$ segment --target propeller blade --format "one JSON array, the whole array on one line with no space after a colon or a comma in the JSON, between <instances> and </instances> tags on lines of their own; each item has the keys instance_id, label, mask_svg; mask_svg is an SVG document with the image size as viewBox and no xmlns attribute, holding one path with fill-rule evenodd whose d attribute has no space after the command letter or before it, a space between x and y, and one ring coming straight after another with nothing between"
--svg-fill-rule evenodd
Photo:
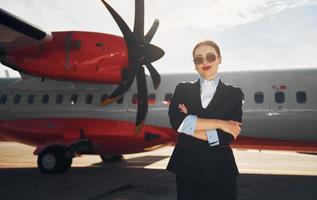
<instances>
[{"instance_id":1,"label":"propeller blade","mask_svg":"<svg viewBox=\"0 0 317 200\"><path fill-rule=\"evenodd\" d=\"M148 112L148 95L146 78L143 65L145 65L150 73L155 90L160 86L161 78L157 70L152 65L151 63L161 58L165 54L163 50L156 46L149 44L157 31L160 22L156 19L145 37L144 34L144 0L135 0L135 11L134 28L132 32L128 26L117 12L108 4L103 0L101 0L108 10L118 25L125 39L128 49L130 67L128 73L124 74L122 83L118 86L110 96L102 101L102 105L106 105L118 100L122 95L130 89L135 77L137 81L138 98L137 107L136 129L135 127L136 134L139 134L144 124L147 112Z\"/></svg>"},{"instance_id":2,"label":"propeller blade","mask_svg":"<svg viewBox=\"0 0 317 200\"><path fill-rule=\"evenodd\" d=\"M153 66L151 63L147 63L145 64L147 68L150 73L150 77L151 76L155 91L159 86L161 81L161 79L160 75L157 71Z\"/></svg>"},{"instance_id":3,"label":"propeller blade","mask_svg":"<svg viewBox=\"0 0 317 200\"><path fill-rule=\"evenodd\" d=\"M145 39L145 43L150 43L152 39L158 28L159 24L159 20L157 19L156 18L152 25L150 29L146 35L144 41Z\"/></svg>"},{"instance_id":4,"label":"propeller blade","mask_svg":"<svg viewBox=\"0 0 317 200\"><path fill-rule=\"evenodd\" d=\"M107 3L103 0L101 0L102 2L106 7L116 22L120 29L124 37L128 47L128 49L136 48L138 45L139 47L138 42L136 38L128 26L118 13Z\"/></svg>"},{"instance_id":5,"label":"propeller blade","mask_svg":"<svg viewBox=\"0 0 317 200\"><path fill-rule=\"evenodd\" d=\"M144 0L135 0L135 13L134 24L134 28L133 33L134 33L136 38L138 39L140 43L143 43L144 39Z\"/></svg>"},{"instance_id":6,"label":"propeller blade","mask_svg":"<svg viewBox=\"0 0 317 200\"><path fill-rule=\"evenodd\" d=\"M144 55L146 64L147 63L151 63L159 59L164 56L165 52L160 48L156 46L151 44L147 44L144 49Z\"/></svg>"},{"instance_id":7,"label":"propeller blade","mask_svg":"<svg viewBox=\"0 0 317 200\"><path fill-rule=\"evenodd\" d=\"M130 73L126 73L127 77L114 91L109 97L104 99L101 104L103 106L107 105L117 100L124 95L125 92L129 90L133 82L138 70L139 69L141 64L140 61L136 60L136 62L132 64L131 69L129 72Z\"/></svg>"},{"instance_id":8,"label":"propeller blade","mask_svg":"<svg viewBox=\"0 0 317 200\"><path fill-rule=\"evenodd\" d=\"M117 12L107 3L103 0L101 0L102 2L108 10L116 22L120 29L124 37L128 47L130 64L132 61L133 63L131 66L131 70L127 77L116 89L110 96L102 101L101 105L105 106L115 101L121 97L131 86L136 75L138 68L141 64L140 63L137 59L130 59L131 58L133 58L133 52L138 48L139 44L137 39L132 32L128 26Z\"/></svg>"},{"instance_id":9,"label":"propeller blade","mask_svg":"<svg viewBox=\"0 0 317 200\"><path fill-rule=\"evenodd\" d=\"M140 67L138 70L136 77L137 81L138 100L137 103L137 113L136 124L136 128L135 130L137 135L139 134L144 124L146 115L148 110L148 95L147 91L146 78L144 70L144 67Z\"/></svg>"}]
</instances>

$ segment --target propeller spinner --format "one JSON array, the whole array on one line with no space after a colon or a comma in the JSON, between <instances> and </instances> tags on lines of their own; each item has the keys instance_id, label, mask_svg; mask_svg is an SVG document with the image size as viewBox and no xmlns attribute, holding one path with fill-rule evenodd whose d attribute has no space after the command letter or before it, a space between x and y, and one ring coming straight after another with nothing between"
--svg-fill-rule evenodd
<instances>
[{"instance_id":1,"label":"propeller spinner","mask_svg":"<svg viewBox=\"0 0 317 200\"><path fill-rule=\"evenodd\" d=\"M143 126L148 109L148 96L147 91L146 78L144 70L144 66L147 68L153 81L154 89L158 89L161 79L160 75L151 63L159 59L164 55L164 51L160 48L150 43L159 25L159 21L156 19L147 34L144 37L144 0L135 0L135 11L134 28L133 33L128 26L118 13L107 3L103 0L101 0L108 10L118 25L125 39L128 49L130 68L124 79L108 98L103 100L102 105L107 105L115 101L124 95L130 88L135 78L136 78L138 95L137 105L136 132L138 134Z\"/></svg>"}]
</instances>

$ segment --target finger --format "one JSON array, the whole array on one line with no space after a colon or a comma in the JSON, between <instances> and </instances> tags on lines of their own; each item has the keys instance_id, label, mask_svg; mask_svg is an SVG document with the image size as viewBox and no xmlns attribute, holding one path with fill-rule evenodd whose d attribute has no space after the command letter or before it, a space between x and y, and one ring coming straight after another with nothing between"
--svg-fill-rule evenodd
<instances>
[{"instance_id":1,"label":"finger","mask_svg":"<svg viewBox=\"0 0 317 200\"><path fill-rule=\"evenodd\" d=\"M234 129L233 128L232 133L233 137L236 138L236 130Z\"/></svg>"},{"instance_id":2,"label":"finger","mask_svg":"<svg viewBox=\"0 0 317 200\"><path fill-rule=\"evenodd\" d=\"M237 129L236 128L235 133L236 139L237 137L238 136L240 131Z\"/></svg>"},{"instance_id":3,"label":"finger","mask_svg":"<svg viewBox=\"0 0 317 200\"><path fill-rule=\"evenodd\" d=\"M236 139L239 135L240 131L238 129L236 132Z\"/></svg>"},{"instance_id":4,"label":"finger","mask_svg":"<svg viewBox=\"0 0 317 200\"><path fill-rule=\"evenodd\" d=\"M237 138L239 134L239 132L237 130L235 133L235 138Z\"/></svg>"}]
</instances>

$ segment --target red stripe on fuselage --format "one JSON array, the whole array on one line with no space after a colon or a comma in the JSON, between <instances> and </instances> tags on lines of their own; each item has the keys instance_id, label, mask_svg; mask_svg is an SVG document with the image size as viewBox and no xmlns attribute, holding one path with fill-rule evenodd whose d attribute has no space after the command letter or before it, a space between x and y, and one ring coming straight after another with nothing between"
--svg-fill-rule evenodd
<instances>
[{"instance_id":1,"label":"red stripe on fuselage","mask_svg":"<svg viewBox=\"0 0 317 200\"><path fill-rule=\"evenodd\" d=\"M0 123L0 140L12 141L35 146L39 146L47 144L61 143L66 145L72 142L72 137L74 140L80 138L81 128L84 136L92 142L94 149L97 153L120 154L141 152L154 146L170 143L175 143L178 135L173 129L155 126L145 125L140 134L136 137L134 123L124 121L97 119L29 119L27 120L19 120L5 121ZM304 152L317 153L317 142L290 141L247 137L240 136L231 146L234 148L245 149L270 150L278 150ZM144 140L145 132L160 135L160 138L149 141Z\"/></svg>"},{"instance_id":2,"label":"red stripe on fuselage","mask_svg":"<svg viewBox=\"0 0 317 200\"><path fill-rule=\"evenodd\" d=\"M38 146L55 143L61 143L66 145L72 142L70 138L80 138L80 133L81 131L85 138L91 141L95 152L99 154L101 153L114 154L132 153L141 152L151 147L171 142L175 142L177 136L173 130L167 128L145 125L139 135L135 135L135 127L134 123L124 121L97 119L29 119L27 120L19 120L5 121L0 124L0 130L1 134L11 141L18 142L34 146ZM151 140L145 140L145 134L148 133L155 134L160 136L159 138ZM63 135L72 133L71 137ZM76 137L76 130L79 135Z\"/></svg>"}]
</instances>

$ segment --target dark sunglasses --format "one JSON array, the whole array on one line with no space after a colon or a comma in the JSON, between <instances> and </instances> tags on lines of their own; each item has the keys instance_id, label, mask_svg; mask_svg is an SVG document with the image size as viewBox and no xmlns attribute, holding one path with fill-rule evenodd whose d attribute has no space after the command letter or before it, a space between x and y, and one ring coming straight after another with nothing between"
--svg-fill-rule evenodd
<instances>
[{"instance_id":1,"label":"dark sunglasses","mask_svg":"<svg viewBox=\"0 0 317 200\"><path fill-rule=\"evenodd\" d=\"M216 60L217 56L215 54L211 53L210 53L206 55L206 61L212 63L210 62L214 62ZM204 63L204 57L202 56L198 56L193 59L195 60L193 60L195 65L199 65Z\"/></svg>"}]
</instances>

